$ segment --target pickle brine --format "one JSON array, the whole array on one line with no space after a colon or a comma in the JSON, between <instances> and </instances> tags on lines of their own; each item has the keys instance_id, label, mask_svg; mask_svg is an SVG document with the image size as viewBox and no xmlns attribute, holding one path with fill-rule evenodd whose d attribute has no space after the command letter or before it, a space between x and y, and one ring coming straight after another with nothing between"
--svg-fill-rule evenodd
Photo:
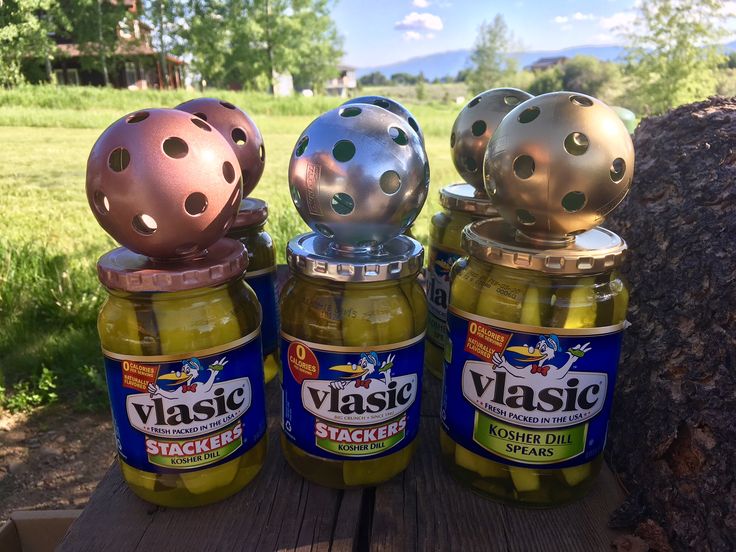
<instances>
[{"instance_id":1,"label":"pickle brine","mask_svg":"<svg viewBox=\"0 0 736 552\"><path fill-rule=\"evenodd\" d=\"M444 462L452 474L481 494L509 503L534 507L550 507L577 499L587 492L602 466L602 452L622 330L625 320L628 292L614 267L598 275L578 274L559 275L493 264L478 253L455 264L451 285L452 290L448 320L450 331L446 362L440 444ZM492 231L481 226L468 231L469 236L485 244L484 238ZM598 238L616 245L616 237L604 234Z\"/></svg>"},{"instance_id":2,"label":"pickle brine","mask_svg":"<svg viewBox=\"0 0 736 552\"><path fill-rule=\"evenodd\" d=\"M265 381L270 382L280 371L280 355L278 350L280 318L276 290L276 264L273 240L265 229L268 216L268 207L265 201L250 197L242 200L238 214L226 237L239 240L247 248L249 260L245 280L255 292L262 309L261 337L263 349Z\"/></svg>"},{"instance_id":3,"label":"pickle brine","mask_svg":"<svg viewBox=\"0 0 736 552\"><path fill-rule=\"evenodd\" d=\"M284 453L290 465L306 478L329 487L346 488L374 485L387 480L405 469L413 455L419 411L420 359L418 355L426 321L426 301L415 276L396 281L357 284L321 281L295 274L286 285L281 299L283 364L287 370L284 376L286 415L281 442ZM296 413L306 409L307 421Z\"/></svg>"},{"instance_id":4,"label":"pickle brine","mask_svg":"<svg viewBox=\"0 0 736 552\"><path fill-rule=\"evenodd\" d=\"M196 506L220 500L239 490L255 477L266 458L264 375L260 374L259 307L253 291L239 277L210 287L154 292L129 292L117 289L121 282L102 281L109 287L109 295L100 313L98 327L103 350L119 449L119 459L124 479L135 493L149 502L170 507ZM141 257L117 249L101 260L101 266L136 265ZM222 253L222 247L214 247L214 257ZM231 250L243 247L231 241ZM254 354L256 370L252 368Z\"/></svg>"},{"instance_id":5,"label":"pickle brine","mask_svg":"<svg viewBox=\"0 0 736 552\"><path fill-rule=\"evenodd\" d=\"M454 263L465 255L461 247L461 236L463 228L472 222L484 218L496 216L496 211L487 195L478 191L469 184L454 184L440 190L440 202L443 209L432 217L430 225L430 242L427 274L427 296L429 311L427 326L427 336L425 348L425 366L435 376L441 379L446 335L446 320L448 303L451 292L450 283L450 272Z\"/></svg>"}]
</instances>

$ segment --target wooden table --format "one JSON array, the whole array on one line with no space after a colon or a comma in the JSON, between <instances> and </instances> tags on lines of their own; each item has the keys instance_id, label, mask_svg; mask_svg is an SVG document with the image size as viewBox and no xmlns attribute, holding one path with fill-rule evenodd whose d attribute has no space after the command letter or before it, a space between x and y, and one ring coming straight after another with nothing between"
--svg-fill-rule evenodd
<instances>
[{"instance_id":1,"label":"wooden table","mask_svg":"<svg viewBox=\"0 0 736 552\"><path fill-rule=\"evenodd\" d=\"M62 551L88 551L247 550L309 550L360 551L367 550L558 551L609 551L616 533L606 528L608 516L623 500L624 494L609 469L605 468L587 499L565 507L549 510L526 510L501 505L478 496L456 482L442 470L438 440L440 383L429 374L425 378L419 446L412 462L405 472L379 487L345 491L327 489L306 481L292 471L281 454L278 440L280 401L279 383L276 379L267 386L269 412L269 449L266 465L251 484L231 498L209 506L185 510L156 507L139 499L126 487L116 463L111 467L92 496L88 505L66 535L60 547Z\"/></svg>"}]
</instances>

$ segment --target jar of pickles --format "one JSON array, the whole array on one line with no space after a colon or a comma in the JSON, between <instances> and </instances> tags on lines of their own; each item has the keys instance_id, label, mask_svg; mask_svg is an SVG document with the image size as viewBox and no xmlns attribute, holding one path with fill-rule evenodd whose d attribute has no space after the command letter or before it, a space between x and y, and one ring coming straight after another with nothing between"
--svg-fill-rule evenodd
<instances>
[{"instance_id":1,"label":"jar of pickles","mask_svg":"<svg viewBox=\"0 0 736 552\"><path fill-rule=\"evenodd\" d=\"M124 246L105 254L97 264L99 280L109 294L99 314L98 325L120 464L125 481L136 494L152 503L173 507L198 506L231 496L254 478L264 463L266 450L266 414L262 351L260 335L261 310L255 294L242 278L249 261L243 244L223 237L236 215L242 192L236 170L237 158L225 139L200 117L176 110L152 109L129 114L106 129L92 148L87 167L87 196L94 215L108 233Z\"/></svg>"},{"instance_id":2,"label":"jar of pickles","mask_svg":"<svg viewBox=\"0 0 736 552\"><path fill-rule=\"evenodd\" d=\"M618 272L626 247L618 236L601 228L586 232L566 248L536 249L517 241L507 225L498 220L476 222L465 229L462 241L470 256L454 266L448 322L450 328L442 410L441 449L446 464L454 475L480 492L509 502L534 506L553 506L584 496L600 469L628 300L627 289Z\"/></svg>"},{"instance_id":3,"label":"jar of pickles","mask_svg":"<svg viewBox=\"0 0 736 552\"><path fill-rule=\"evenodd\" d=\"M106 374L123 477L135 493L147 501L166 506L195 506L220 500L238 491L254 478L264 463L266 450L265 397L260 363L260 308L254 292L241 278L247 259L241 245L234 240L222 240L210 248L207 257L178 266L162 266L121 247L101 257L98 266L99 279L109 293L99 315L98 328L105 361Z\"/></svg>"},{"instance_id":4,"label":"jar of pickles","mask_svg":"<svg viewBox=\"0 0 736 552\"><path fill-rule=\"evenodd\" d=\"M404 470L411 459L418 430L424 332L426 323L426 299L417 278L423 259L422 249L416 240L397 238L386 245L380 259L330 254L328 240L318 235L307 234L289 242L287 257L292 276L285 286L281 299L284 376L282 449L290 465L303 476L322 485L339 488L372 485L385 481ZM339 274L348 262L353 269L351 275Z\"/></svg>"},{"instance_id":5,"label":"jar of pickles","mask_svg":"<svg viewBox=\"0 0 736 552\"><path fill-rule=\"evenodd\" d=\"M260 303L263 316L261 327L261 334L263 350L265 378L266 383L272 380L280 369L280 362L278 348L279 316L276 292L276 264L272 237L264 229L268 216L268 207L265 201L254 198L242 199L238 214L227 235L231 238L239 240L246 248L249 257L248 270L244 279L255 292Z\"/></svg>"},{"instance_id":6,"label":"jar of pickles","mask_svg":"<svg viewBox=\"0 0 736 552\"><path fill-rule=\"evenodd\" d=\"M428 265L426 274L429 314L427 326L427 338L425 348L425 365L432 374L441 379L443 366L444 346L446 334L446 316L450 292L449 278L451 266L464 254L461 247L461 237L463 228L472 222L482 218L491 218L498 215L485 191L479 191L472 185L463 183L447 186L440 191L440 203L444 209L432 217L430 225L430 245Z\"/></svg>"},{"instance_id":7,"label":"jar of pickles","mask_svg":"<svg viewBox=\"0 0 736 552\"><path fill-rule=\"evenodd\" d=\"M301 216L314 231L291 239L286 250L291 276L281 294L281 349L283 372L282 449L290 465L304 477L328 487L347 488L374 485L387 480L404 470L412 457L419 426L427 300L416 279L423 263L423 248L416 240L400 234L411 226L426 199L430 172L419 136L405 119L377 105L354 103L321 115L302 133L293 152L289 170L290 195Z\"/></svg>"},{"instance_id":8,"label":"jar of pickles","mask_svg":"<svg viewBox=\"0 0 736 552\"><path fill-rule=\"evenodd\" d=\"M452 474L478 492L501 501L532 507L550 507L574 500L586 493L601 468L628 302L628 291L618 272L626 252L626 243L615 234L597 225L624 198L631 185L634 156L630 136L612 109L590 96L561 92L536 97L518 106L503 119L487 147L484 164L486 189L503 219L476 221L463 229L462 246L468 256L456 262L452 269L441 417L441 449L444 462Z\"/></svg>"}]
</instances>

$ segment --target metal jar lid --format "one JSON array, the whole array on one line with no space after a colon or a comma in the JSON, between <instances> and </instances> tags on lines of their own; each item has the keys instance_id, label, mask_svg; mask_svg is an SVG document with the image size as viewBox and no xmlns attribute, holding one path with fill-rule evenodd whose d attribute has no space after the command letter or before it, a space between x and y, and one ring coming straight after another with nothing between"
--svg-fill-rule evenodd
<instances>
[{"instance_id":1,"label":"metal jar lid","mask_svg":"<svg viewBox=\"0 0 736 552\"><path fill-rule=\"evenodd\" d=\"M485 191L480 191L470 184L466 183L457 183L445 187L440 190L440 204L445 208L454 211L459 211L473 215L488 217L494 217L498 216L498 212L492 203Z\"/></svg>"},{"instance_id":2,"label":"metal jar lid","mask_svg":"<svg viewBox=\"0 0 736 552\"><path fill-rule=\"evenodd\" d=\"M263 200L249 197L242 200L235 220L230 229L230 231L251 226L264 224L268 217L268 204Z\"/></svg>"},{"instance_id":3,"label":"metal jar lid","mask_svg":"<svg viewBox=\"0 0 736 552\"><path fill-rule=\"evenodd\" d=\"M557 247L535 245L502 220L480 220L465 227L462 234L462 246L465 251L475 258L495 265L541 272L546 274L567 275L595 274L605 272L620 266L624 259L627 248L625 241L616 234L602 227L596 227L578 235L572 240Z\"/></svg>"},{"instance_id":4,"label":"metal jar lid","mask_svg":"<svg viewBox=\"0 0 736 552\"><path fill-rule=\"evenodd\" d=\"M124 247L117 248L102 256L97 263L98 278L107 289L129 292L171 292L189 290L220 285L243 275L248 264L247 252L243 244L238 241L226 238L222 238L209 247L206 254L198 258L179 261L163 262L135 253Z\"/></svg>"},{"instance_id":5,"label":"metal jar lid","mask_svg":"<svg viewBox=\"0 0 736 552\"><path fill-rule=\"evenodd\" d=\"M292 271L309 277L322 278L338 282L377 282L397 279L412 276L418 273L423 266L424 248L418 241L403 235L398 236L388 241L376 252L369 253L337 249L329 239L317 233L308 233L300 235L289 241L287 248L287 263Z\"/></svg>"}]
</instances>

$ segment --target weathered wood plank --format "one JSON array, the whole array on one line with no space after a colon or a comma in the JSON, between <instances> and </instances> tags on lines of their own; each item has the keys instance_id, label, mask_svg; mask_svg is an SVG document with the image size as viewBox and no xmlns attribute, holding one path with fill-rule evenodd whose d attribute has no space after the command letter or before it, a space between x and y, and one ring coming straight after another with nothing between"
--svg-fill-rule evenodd
<instances>
[{"instance_id":1,"label":"weathered wood plank","mask_svg":"<svg viewBox=\"0 0 736 552\"><path fill-rule=\"evenodd\" d=\"M421 416L439 417L440 413L441 399L441 392L442 390L441 381L439 380L425 369L423 376L423 384L422 397Z\"/></svg>"},{"instance_id":2,"label":"weathered wood plank","mask_svg":"<svg viewBox=\"0 0 736 552\"><path fill-rule=\"evenodd\" d=\"M441 384L435 378L426 377L423 398L429 415L423 415L419 447L412 463L404 474L376 489L375 506L371 530L371 550L380 551L428 550L531 551L563 550L573 552L608 551L615 533L607 529L608 515L622 502L624 495L609 469L605 467L594 488L585 499L565 507L548 510L528 510L501 505L473 493L446 474L441 465L438 436L439 417L431 411L439 412Z\"/></svg>"},{"instance_id":3,"label":"weathered wood plank","mask_svg":"<svg viewBox=\"0 0 736 552\"><path fill-rule=\"evenodd\" d=\"M289 469L278 444L280 392L277 380L268 385L270 443L266 465L254 482L232 498L214 505L188 510L159 508L141 501L130 492L122 480L117 466L112 466L79 519L74 523L61 546L60 550L137 550L183 548L201 550L303 550L347 552L354 550L398 551L411 550L505 550L518 551L550 550L583 551L608 550L614 534L606 528L608 514L621 502L623 494L609 470L605 468L595 488L585 500L560 509L536 511L506 507L475 495L446 474L441 467L438 437L439 426L440 382L427 375L423 394L422 425L417 452L413 461L405 473L374 489L339 491L322 488L305 481Z\"/></svg>"},{"instance_id":4,"label":"weathered wood plank","mask_svg":"<svg viewBox=\"0 0 736 552\"><path fill-rule=\"evenodd\" d=\"M323 488L305 481L289 468L280 451L278 440L279 427L278 408L280 401L278 381L268 385L268 405L277 405L269 423L269 451L264 468L251 484L231 498L216 504L194 509L170 509L153 506L137 498L124 483L117 465L113 465L93 495L88 506L66 535L60 550L84 550L97 551L169 549L218 550L329 550L334 538L337 550L347 550L357 538L359 513L361 491L344 492Z\"/></svg>"}]
</instances>

